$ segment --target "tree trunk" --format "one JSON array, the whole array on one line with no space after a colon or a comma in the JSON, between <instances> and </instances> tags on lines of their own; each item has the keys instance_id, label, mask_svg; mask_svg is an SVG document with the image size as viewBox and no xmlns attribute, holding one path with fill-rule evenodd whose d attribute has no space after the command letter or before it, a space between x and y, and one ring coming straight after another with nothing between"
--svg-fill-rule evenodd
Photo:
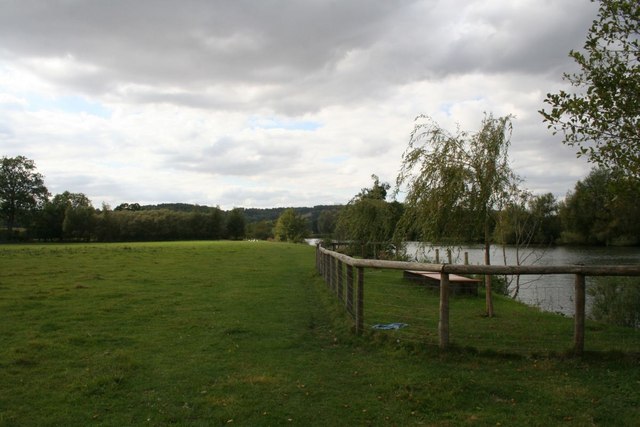
<instances>
[{"instance_id":1,"label":"tree trunk","mask_svg":"<svg viewBox=\"0 0 640 427\"><path fill-rule=\"evenodd\" d=\"M485 275L485 282L486 304L486 313L488 317L493 317L494 315L492 294L491 283L491 275ZM485 217L484 232L484 257L485 265L491 265L490 256L490 234L488 216Z\"/></svg>"}]
</instances>

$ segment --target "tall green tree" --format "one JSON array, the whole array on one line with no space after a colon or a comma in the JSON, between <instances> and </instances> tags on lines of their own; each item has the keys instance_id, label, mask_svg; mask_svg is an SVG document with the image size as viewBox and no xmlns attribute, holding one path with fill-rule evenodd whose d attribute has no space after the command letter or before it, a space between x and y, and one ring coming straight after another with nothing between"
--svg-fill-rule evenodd
<instances>
[{"instance_id":1,"label":"tall green tree","mask_svg":"<svg viewBox=\"0 0 640 427\"><path fill-rule=\"evenodd\" d=\"M91 239L96 223L95 211L89 198L82 193L74 193L66 192L62 194L62 199L66 201L66 208L62 227L65 238L76 239L88 241Z\"/></svg>"},{"instance_id":2,"label":"tall green tree","mask_svg":"<svg viewBox=\"0 0 640 427\"><path fill-rule=\"evenodd\" d=\"M318 234L326 236L330 236L335 230L339 211L339 209L326 209L321 212L318 216L317 221L317 230Z\"/></svg>"},{"instance_id":3,"label":"tall green tree","mask_svg":"<svg viewBox=\"0 0 640 427\"><path fill-rule=\"evenodd\" d=\"M396 192L406 186L405 210L399 224L398 231L402 237L414 232L422 242L456 244L467 242L475 236L481 237L485 247L484 256L485 264L490 265L490 249L495 210L499 210L505 203L516 179L508 163L508 151L512 129L511 116L495 118L491 115L484 115L479 132L471 133L459 130L453 134L442 128L429 117L419 116L411 134L408 147L403 156L401 169L396 182ZM493 316L493 302L491 292L491 276L485 276L487 316Z\"/></svg>"},{"instance_id":4,"label":"tall green tree","mask_svg":"<svg viewBox=\"0 0 640 427\"><path fill-rule=\"evenodd\" d=\"M553 244L560 236L561 229L558 214L559 205L552 193L534 195L527 191L520 190L507 201L503 208L497 215L496 225L494 229L494 239L497 243L520 246L526 246L530 244Z\"/></svg>"},{"instance_id":5,"label":"tall green tree","mask_svg":"<svg viewBox=\"0 0 640 427\"><path fill-rule=\"evenodd\" d=\"M309 229L307 221L303 216L299 214L292 208L288 208L281 214L276 223L274 234L277 240L288 242L299 243L303 241L308 235Z\"/></svg>"},{"instance_id":6,"label":"tall green tree","mask_svg":"<svg viewBox=\"0 0 640 427\"><path fill-rule=\"evenodd\" d=\"M578 147L578 156L586 155L590 161L601 167L621 169L627 175L640 178L640 3L636 0L600 0L598 17L592 24L582 51L570 51L570 55L581 69L576 73L565 73L564 78L574 88L576 92L561 91L555 94L548 94L545 101L552 109L539 111L554 133L563 132L565 144Z\"/></svg>"},{"instance_id":7,"label":"tall green tree","mask_svg":"<svg viewBox=\"0 0 640 427\"><path fill-rule=\"evenodd\" d=\"M84 199L88 200L84 194L80 193L72 193L65 191L46 201L38 212L36 223L36 234L38 238L49 240L55 239L60 240L64 239L63 225L67 208L71 206L78 206Z\"/></svg>"},{"instance_id":8,"label":"tall green tree","mask_svg":"<svg viewBox=\"0 0 640 427\"><path fill-rule=\"evenodd\" d=\"M240 240L244 238L246 233L246 222L244 214L243 209L239 208L235 208L228 213L227 222L227 234L230 239L235 240Z\"/></svg>"},{"instance_id":9,"label":"tall green tree","mask_svg":"<svg viewBox=\"0 0 640 427\"><path fill-rule=\"evenodd\" d=\"M37 172L35 162L21 155L13 158L3 156L0 165L0 214L6 225L8 235L12 236L14 226L20 221L27 221L32 213L47 200L49 193L44 184L43 176Z\"/></svg>"},{"instance_id":10,"label":"tall green tree","mask_svg":"<svg viewBox=\"0 0 640 427\"><path fill-rule=\"evenodd\" d=\"M576 183L574 190L568 194L560 209L560 216L563 228L562 239L564 243L601 245L635 245L640 243L640 206L638 202L640 198L640 181L632 179L618 171L613 171L601 168L592 170L586 178Z\"/></svg>"},{"instance_id":11,"label":"tall green tree","mask_svg":"<svg viewBox=\"0 0 640 427\"><path fill-rule=\"evenodd\" d=\"M103 202L102 207L96 216L95 233L97 240L103 242L109 242L117 240L119 236L119 228L118 223L113 211L109 205Z\"/></svg>"},{"instance_id":12,"label":"tall green tree","mask_svg":"<svg viewBox=\"0 0 640 427\"><path fill-rule=\"evenodd\" d=\"M496 221L493 233L493 241L502 245L514 245L519 248L522 245L530 243L537 228L533 216L530 211L529 208L533 195L527 190L522 191L518 190L513 193L506 202L500 211L496 213Z\"/></svg>"},{"instance_id":13,"label":"tall green tree","mask_svg":"<svg viewBox=\"0 0 640 427\"><path fill-rule=\"evenodd\" d=\"M534 243L543 244L553 244L560 237L561 229L560 220L558 215L559 207L558 202L551 192L545 194L534 196L530 202L529 207L532 216L536 225L536 230L532 240Z\"/></svg>"},{"instance_id":14,"label":"tall green tree","mask_svg":"<svg viewBox=\"0 0 640 427\"><path fill-rule=\"evenodd\" d=\"M217 240L222 238L224 234L224 221L223 214L222 210L218 207L214 207L209 215L211 225L210 229L211 233L207 238L210 239Z\"/></svg>"},{"instance_id":15,"label":"tall green tree","mask_svg":"<svg viewBox=\"0 0 640 427\"><path fill-rule=\"evenodd\" d=\"M397 222L401 213L401 207L398 202L386 202L387 192L390 188L389 183L381 183L376 175L371 175L374 182L371 188L364 188L355 196L339 211L335 232L338 239L352 242L352 249L355 253L358 249L361 256L378 256L378 249L391 244Z\"/></svg>"}]
</instances>

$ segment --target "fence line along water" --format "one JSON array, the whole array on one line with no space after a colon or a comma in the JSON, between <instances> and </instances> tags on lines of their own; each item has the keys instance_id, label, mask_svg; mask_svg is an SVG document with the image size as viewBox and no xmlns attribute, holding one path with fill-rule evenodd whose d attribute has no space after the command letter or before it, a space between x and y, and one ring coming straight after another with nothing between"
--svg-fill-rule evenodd
<instances>
[{"instance_id":1,"label":"fence line along water","mask_svg":"<svg viewBox=\"0 0 640 427\"><path fill-rule=\"evenodd\" d=\"M552 326L545 333L551 336L540 337L530 343L535 353L536 345L546 348L551 345L568 347L571 343L574 355L582 355L585 347L585 303L586 299L585 278L591 276L640 276L640 266L596 265L467 265L379 260L353 258L344 254L316 245L316 266L329 288L343 303L347 312L353 317L356 333L362 333L367 325L372 328L375 324L365 322L364 306L366 301L368 315L378 315L383 312L399 321L390 327L405 325L404 320L411 319L412 327L402 331L402 336L422 341L436 338L440 348L445 349L450 346L450 333L454 334L462 345L476 342L490 332L477 329L466 323L464 329L455 309L456 304L477 304L477 299L460 298L453 305L449 297L451 289L450 274L463 275L573 275L574 309L572 334ZM408 284L390 273L397 270L439 273L439 298L433 302L427 299L421 299L425 289L423 285ZM515 345L522 345L522 337L509 337L507 332L500 342L513 341ZM367 288L365 292L365 270L367 270ZM549 325L555 325L559 322L555 318ZM613 336L610 342L616 342Z\"/></svg>"},{"instance_id":2,"label":"fence line along water","mask_svg":"<svg viewBox=\"0 0 640 427\"><path fill-rule=\"evenodd\" d=\"M519 265L572 265L576 264L593 265L640 265L640 248L632 247L596 247L574 246L538 246L524 248L506 245L492 245L490 249L492 264ZM573 275L554 275L530 276L522 275L519 279L505 283L509 288L504 290L511 296L529 305L539 307L544 310L573 317ZM418 262L432 262L438 250L443 254L448 249L453 251L453 262L460 263L463 254L468 255L470 264L484 264L485 245L464 245L452 248L435 245L425 245L419 242L404 242L404 249L407 256ZM599 280L595 277L587 278L587 290ZM588 315L591 309L591 297L587 294L586 309Z\"/></svg>"}]
</instances>

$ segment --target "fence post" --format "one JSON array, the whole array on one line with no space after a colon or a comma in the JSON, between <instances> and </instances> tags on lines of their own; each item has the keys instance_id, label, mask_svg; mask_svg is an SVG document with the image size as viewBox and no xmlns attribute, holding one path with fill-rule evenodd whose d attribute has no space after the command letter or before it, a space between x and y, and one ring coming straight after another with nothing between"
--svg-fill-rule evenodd
<instances>
[{"instance_id":1,"label":"fence post","mask_svg":"<svg viewBox=\"0 0 640 427\"><path fill-rule=\"evenodd\" d=\"M364 303L364 267L358 267L357 297L356 310L356 333L359 334L363 333L364 317L363 307Z\"/></svg>"},{"instance_id":2,"label":"fence post","mask_svg":"<svg viewBox=\"0 0 640 427\"><path fill-rule=\"evenodd\" d=\"M335 278L334 276L336 268L335 267L335 259L332 255L330 258L329 268L329 286L332 291L336 290L335 289Z\"/></svg>"},{"instance_id":3,"label":"fence post","mask_svg":"<svg viewBox=\"0 0 640 427\"><path fill-rule=\"evenodd\" d=\"M322 256L322 276L326 284L326 263L327 255L323 253Z\"/></svg>"},{"instance_id":4,"label":"fence post","mask_svg":"<svg viewBox=\"0 0 640 427\"><path fill-rule=\"evenodd\" d=\"M325 282L328 286L329 282L329 277L330 259L330 255L326 254L325 253L324 266L324 276Z\"/></svg>"},{"instance_id":5,"label":"fence post","mask_svg":"<svg viewBox=\"0 0 640 427\"><path fill-rule=\"evenodd\" d=\"M469 263L469 256L468 252L464 252L464 265L468 265Z\"/></svg>"},{"instance_id":6,"label":"fence post","mask_svg":"<svg viewBox=\"0 0 640 427\"><path fill-rule=\"evenodd\" d=\"M447 349L449 342L449 274L441 271L440 290L439 322L439 347L443 350Z\"/></svg>"},{"instance_id":7,"label":"fence post","mask_svg":"<svg viewBox=\"0 0 640 427\"><path fill-rule=\"evenodd\" d=\"M586 282L584 274L575 274L575 304L574 327L574 347L573 351L575 355L582 356L584 349L585 316L585 282Z\"/></svg>"},{"instance_id":8,"label":"fence post","mask_svg":"<svg viewBox=\"0 0 640 427\"><path fill-rule=\"evenodd\" d=\"M353 315L353 282L354 277L353 266L347 264L347 276L346 309L349 314Z\"/></svg>"},{"instance_id":9,"label":"fence post","mask_svg":"<svg viewBox=\"0 0 640 427\"><path fill-rule=\"evenodd\" d=\"M337 290L337 295L338 297L342 302L343 298L343 279L342 275L343 271L343 262L339 260L338 261L338 268L337 275L338 273Z\"/></svg>"},{"instance_id":10,"label":"fence post","mask_svg":"<svg viewBox=\"0 0 640 427\"><path fill-rule=\"evenodd\" d=\"M335 258L333 258L332 269L332 291L335 293L337 289L338 271L338 260Z\"/></svg>"},{"instance_id":11,"label":"fence post","mask_svg":"<svg viewBox=\"0 0 640 427\"><path fill-rule=\"evenodd\" d=\"M438 264L440 263L440 253L438 248L436 248L435 251L435 263Z\"/></svg>"},{"instance_id":12,"label":"fence post","mask_svg":"<svg viewBox=\"0 0 640 427\"><path fill-rule=\"evenodd\" d=\"M451 249L447 249L447 255L448 263L451 264L452 264L452 254Z\"/></svg>"}]
</instances>

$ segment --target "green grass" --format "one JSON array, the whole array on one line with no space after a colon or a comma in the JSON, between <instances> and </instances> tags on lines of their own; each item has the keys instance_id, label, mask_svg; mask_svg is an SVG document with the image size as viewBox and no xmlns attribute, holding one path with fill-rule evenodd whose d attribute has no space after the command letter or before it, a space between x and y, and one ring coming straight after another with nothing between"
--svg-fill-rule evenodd
<instances>
[{"instance_id":1,"label":"green grass","mask_svg":"<svg viewBox=\"0 0 640 427\"><path fill-rule=\"evenodd\" d=\"M484 290L480 289L478 297L460 296L450 298L450 339L453 346L481 351L523 356L540 355L563 355L572 351L573 344L574 322L571 318L541 311L500 295L494 295L495 318L486 317ZM403 279L401 271L387 270L365 270L365 321L367 326L379 323L400 322L407 323L411 327L391 333L385 332L374 334L391 335L395 339L417 341L438 346L439 293L409 280ZM640 331L591 321L587 321L585 328L585 351L606 352L640 353Z\"/></svg>"},{"instance_id":2,"label":"green grass","mask_svg":"<svg viewBox=\"0 0 640 427\"><path fill-rule=\"evenodd\" d=\"M175 425L445 425L633 425L640 417L640 362L636 355L625 353L589 353L582 360L557 357L508 356L480 351L454 351L441 355L428 340L405 345L378 333L356 338L350 331L351 324L315 272L312 246L249 242L176 243L90 245L0 246L0 426ZM497 319L480 319L474 300L456 300L452 307L452 337L459 346L479 347L487 340L466 341L487 329L481 321L493 322L495 335L514 330L512 314L531 312L519 305L500 299ZM550 315L547 328L564 328L567 320ZM626 331L627 342L637 343L637 331ZM437 298L424 295L424 306L433 305ZM373 300L367 316L374 317L376 304ZM371 281L371 297L375 297L375 284L387 281ZM431 319L425 323L425 331L432 331ZM432 310L426 310L420 316L432 316Z\"/></svg>"}]
</instances>

